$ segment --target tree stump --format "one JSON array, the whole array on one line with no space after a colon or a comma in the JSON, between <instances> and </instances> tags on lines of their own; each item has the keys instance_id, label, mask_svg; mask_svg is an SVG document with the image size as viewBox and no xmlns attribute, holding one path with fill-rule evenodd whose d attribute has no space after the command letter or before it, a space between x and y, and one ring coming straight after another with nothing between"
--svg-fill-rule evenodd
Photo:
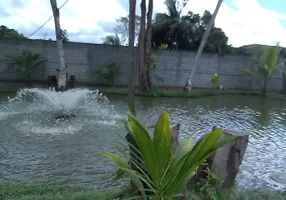
<instances>
[{"instance_id":1,"label":"tree stump","mask_svg":"<svg viewBox=\"0 0 286 200\"><path fill-rule=\"evenodd\" d=\"M180 124L176 124L176 125L172 127L171 132L172 130L171 137L171 146L174 150L174 151L178 148L179 144L179 134Z\"/></svg>"},{"instance_id":2,"label":"tree stump","mask_svg":"<svg viewBox=\"0 0 286 200\"><path fill-rule=\"evenodd\" d=\"M197 174L197 178L202 178L203 174L204 175L202 171L207 167L209 167L210 171L215 173L224 181L221 187L228 187L234 185L236 176L238 172L244 156L247 146L249 139L249 134L244 133L230 130L224 130L219 139L220 140L224 139L230 136L239 136L235 140L225 145L217 150L206 162L208 166L203 166L203 165L198 168Z\"/></svg>"}]
</instances>

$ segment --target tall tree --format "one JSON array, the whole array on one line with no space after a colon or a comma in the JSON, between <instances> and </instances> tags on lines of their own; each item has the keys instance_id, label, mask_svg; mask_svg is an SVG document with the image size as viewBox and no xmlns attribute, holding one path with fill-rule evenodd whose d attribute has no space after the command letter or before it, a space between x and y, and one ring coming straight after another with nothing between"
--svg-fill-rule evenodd
<instances>
[{"instance_id":1,"label":"tall tree","mask_svg":"<svg viewBox=\"0 0 286 200\"><path fill-rule=\"evenodd\" d=\"M154 29L154 33L160 34L162 31L165 32L165 37L160 39L163 40L167 42L169 50L170 49L174 49L172 48L178 49L178 41L179 37L184 31L186 27L185 21L181 19L181 14L183 9L186 5L188 1L189 0L165 0L165 4L167 7L168 12L167 13L158 13L155 17L155 22L153 25Z\"/></svg>"},{"instance_id":2,"label":"tall tree","mask_svg":"<svg viewBox=\"0 0 286 200\"><path fill-rule=\"evenodd\" d=\"M144 91L149 90L147 81L145 65L145 44L146 18L146 0L142 0L141 3L141 14L140 25L139 44L139 56L139 78L138 76L139 82L139 88L143 90Z\"/></svg>"},{"instance_id":3,"label":"tall tree","mask_svg":"<svg viewBox=\"0 0 286 200\"><path fill-rule=\"evenodd\" d=\"M60 15L59 10L57 6L57 1L55 0L50 0L51 5L54 17L55 28L57 44L58 52L59 65L58 70L58 89L63 90L66 88L66 75L65 71L66 67L64 57L63 41L62 34L63 34L60 25Z\"/></svg>"},{"instance_id":4,"label":"tall tree","mask_svg":"<svg viewBox=\"0 0 286 200\"><path fill-rule=\"evenodd\" d=\"M152 35L152 23L153 5L153 0L149 0L148 6L147 19L147 26L145 40L145 58L146 72L147 84L150 91L151 88L151 83L150 72L152 60L152 41L151 43Z\"/></svg>"},{"instance_id":5,"label":"tall tree","mask_svg":"<svg viewBox=\"0 0 286 200\"><path fill-rule=\"evenodd\" d=\"M254 62L256 63L259 68L258 67L258 72L261 73L264 79L264 82L262 90L262 94L265 95L267 94L267 90L269 79L271 78L273 71L278 69L278 61L281 49L282 48L278 45L280 44L278 42L276 46L266 47L262 53L259 53L253 56Z\"/></svg>"},{"instance_id":6,"label":"tall tree","mask_svg":"<svg viewBox=\"0 0 286 200\"><path fill-rule=\"evenodd\" d=\"M193 64L191 74L190 72L189 78L188 78L184 88L186 91L191 90L192 85L192 81L195 71L197 67L198 61L201 55L208 38L211 30L214 24L215 19L218 13L220 7L223 1L224 0L218 0L218 2L214 12L211 18L207 28L202 39L198 50Z\"/></svg>"},{"instance_id":7,"label":"tall tree","mask_svg":"<svg viewBox=\"0 0 286 200\"><path fill-rule=\"evenodd\" d=\"M121 17L117 19L116 20L117 24L114 29L114 32L118 35L120 36L120 40L122 45L128 45L129 31L129 16L125 17ZM140 24L140 16L135 15L135 27L134 25L135 43L136 43L139 34Z\"/></svg>"},{"instance_id":8,"label":"tall tree","mask_svg":"<svg viewBox=\"0 0 286 200\"><path fill-rule=\"evenodd\" d=\"M131 112L134 116L136 115L135 108L135 96L134 75L134 60L135 52L134 54L135 47L134 49L135 29L135 18L136 4L136 0L129 0L129 22L128 26L129 32L129 48L130 56L129 54L130 64L129 74L128 93L128 106ZM137 147L137 146L136 142L132 136L131 133L128 132L125 138L131 145L129 145L130 156L130 160L134 159L134 155L136 155L137 150L133 149ZM131 187L133 191L133 193L136 189L136 185L135 183L131 181ZM137 169L136 168L131 162L130 164L133 169Z\"/></svg>"},{"instance_id":9,"label":"tall tree","mask_svg":"<svg viewBox=\"0 0 286 200\"><path fill-rule=\"evenodd\" d=\"M134 116L135 116L135 96L134 77L134 59L135 55L134 50L135 50L134 46L135 32L135 20L136 14L135 16L136 6L136 0L129 0L129 29L129 47L130 57L129 55L130 63L129 75L128 94L128 104L129 108Z\"/></svg>"}]
</instances>

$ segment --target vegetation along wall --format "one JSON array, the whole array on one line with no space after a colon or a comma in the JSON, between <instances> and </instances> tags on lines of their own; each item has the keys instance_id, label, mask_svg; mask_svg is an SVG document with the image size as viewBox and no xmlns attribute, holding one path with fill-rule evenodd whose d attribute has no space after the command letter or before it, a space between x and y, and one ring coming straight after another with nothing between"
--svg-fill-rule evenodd
<instances>
[{"instance_id":1,"label":"vegetation along wall","mask_svg":"<svg viewBox=\"0 0 286 200\"><path fill-rule=\"evenodd\" d=\"M117 47L99 44L76 43L72 42L64 44L66 65L68 66L67 71L68 75L75 75L77 82L85 84L103 84L108 82L97 75L92 75L92 71L102 65L110 64L113 62L120 63L119 73L115 83L122 86L127 85L128 80L127 76L128 70L128 47ZM257 77L251 78L246 76L241 73L241 68L247 68L252 71L256 68L250 58L245 56L231 55L203 54L200 60L194 78L193 87L211 87L210 78L215 73L222 75L221 82L224 88L245 89L261 89L263 84L262 79ZM42 58L46 60L41 66L33 71L32 80L43 81L47 80L48 76L57 74L56 70L58 66L58 58L56 42L47 40L7 39L0 41L0 81L16 81L24 79L16 74L15 66L5 56L17 54L24 50L29 50L35 53L39 53ZM192 62L195 57L195 52L162 50L160 51L152 51L156 58L157 67L151 72L153 86L183 87L191 70ZM277 71L273 75L269 85L269 90L281 90L282 84L282 73ZM137 52L135 62L138 67L138 53ZM137 66L135 72L138 73L138 68Z\"/></svg>"}]
</instances>

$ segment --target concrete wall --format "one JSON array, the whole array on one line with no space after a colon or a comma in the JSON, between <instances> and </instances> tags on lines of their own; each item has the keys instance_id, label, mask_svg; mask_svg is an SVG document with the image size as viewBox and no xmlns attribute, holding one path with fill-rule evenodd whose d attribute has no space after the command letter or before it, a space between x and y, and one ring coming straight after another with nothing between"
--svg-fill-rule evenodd
<instances>
[{"instance_id":1,"label":"concrete wall","mask_svg":"<svg viewBox=\"0 0 286 200\"><path fill-rule=\"evenodd\" d=\"M107 64L113 62L117 62L121 63L120 73L116 83L119 85L127 85L128 80L129 56L128 47L115 47L98 44L76 43L69 43L65 45L65 59L68 66L67 73L70 75L75 75L78 82L93 84L97 84L104 83L104 81L91 75L91 69L101 64ZM261 89L263 83L260 77L252 80L240 74L240 68L248 68L252 71L255 67L249 57L229 55L220 56L216 54L203 54L200 60L195 74L193 83L194 87L210 87L210 76L217 73L222 75L221 81L225 88L256 89ZM14 55L24 50L29 50L41 54L42 58L47 60L39 68L35 69L32 78L35 80L47 80L47 76L52 75L56 75L57 63L58 56L55 42L44 40L0 40L0 81L20 80L21 78L15 72L15 66L8 61L6 55ZM154 85L162 86L183 87L191 70L191 66L192 62L195 57L195 52L179 51L154 51L157 59L157 67L152 73L152 80ZM269 84L269 90L280 90L282 86L282 73L276 72ZM137 84L138 64L138 54L137 52L135 61L136 65L136 82ZM158 82L156 76L160 76L165 82Z\"/></svg>"}]
</instances>

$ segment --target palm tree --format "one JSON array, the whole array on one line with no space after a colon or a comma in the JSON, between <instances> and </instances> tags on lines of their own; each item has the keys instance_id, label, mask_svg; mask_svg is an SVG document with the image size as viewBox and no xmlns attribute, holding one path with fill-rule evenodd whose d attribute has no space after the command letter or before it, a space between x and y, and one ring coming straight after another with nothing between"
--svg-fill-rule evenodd
<instances>
[{"instance_id":1,"label":"palm tree","mask_svg":"<svg viewBox=\"0 0 286 200\"><path fill-rule=\"evenodd\" d=\"M145 41L146 15L146 0L142 0L141 3L140 8L141 6L141 15L140 24L139 43L139 50L140 54L139 65L139 78L138 76L139 82L139 88L145 91L148 90L148 86L147 82L145 66Z\"/></svg>"},{"instance_id":2,"label":"palm tree","mask_svg":"<svg viewBox=\"0 0 286 200\"><path fill-rule=\"evenodd\" d=\"M129 43L130 57L129 55L130 63L129 75L128 94L128 106L134 116L135 114L135 99L134 95L135 91L134 84L134 59L135 55L134 51L135 29L135 18L136 4L136 0L129 0Z\"/></svg>"},{"instance_id":3,"label":"palm tree","mask_svg":"<svg viewBox=\"0 0 286 200\"><path fill-rule=\"evenodd\" d=\"M113 35L108 35L104 38L102 38L103 42L103 44L108 45L117 46L121 46L121 42L120 39L117 34Z\"/></svg>"},{"instance_id":4,"label":"palm tree","mask_svg":"<svg viewBox=\"0 0 286 200\"><path fill-rule=\"evenodd\" d=\"M278 61L281 48L280 47L278 42L276 45L277 46L266 47L264 51L262 53L254 55L253 57L255 64L257 64L259 68L258 67L258 72L261 73L264 79L264 82L262 92L263 95L266 95L267 91L268 82L274 70L278 69Z\"/></svg>"},{"instance_id":5,"label":"palm tree","mask_svg":"<svg viewBox=\"0 0 286 200\"><path fill-rule=\"evenodd\" d=\"M223 1L224 0L218 0L218 2L214 12L211 18L207 28L202 39L198 50L196 55L192 69L192 70L186 83L184 89L187 91L191 89L193 75L194 75L197 65L199 59L201 55L207 40L209 36L210 32L213 27L215 19L218 13L220 7Z\"/></svg>"},{"instance_id":6,"label":"palm tree","mask_svg":"<svg viewBox=\"0 0 286 200\"><path fill-rule=\"evenodd\" d=\"M179 36L184 30L186 26L184 21L181 17L181 13L183 9L186 5L188 1L189 0L182 0L181 4L178 0L165 0L165 4L167 7L168 13L158 13L155 17L155 22L153 25L154 33L162 31L167 31L167 38L164 38L168 43L169 48L174 45L175 45L176 49L178 49L178 38Z\"/></svg>"},{"instance_id":7,"label":"palm tree","mask_svg":"<svg viewBox=\"0 0 286 200\"><path fill-rule=\"evenodd\" d=\"M43 62L46 60L39 60L40 58L40 54L29 52L31 51L23 51L18 55L14 55L8 56L9 60L16 65L16 72L20 75L24 76L27 81L29 86L31 85L31 79L32 71L36 68Z\"/></svg>"},{"instance_id":8,"label":"palm tree","mask_svg":"<svg viewBox=\"0 0 286 200\"><path fill-rule=\"evenodd\" d=\"M145 56L146 74L147 82L149 90L151 89L151 81L150 72L152 61L152 41L151 43L152 35L152 23L153 5L153 0L149 0L148 6L147 19L147 24L145 40Z\"/></svg>"}]
</instances>

